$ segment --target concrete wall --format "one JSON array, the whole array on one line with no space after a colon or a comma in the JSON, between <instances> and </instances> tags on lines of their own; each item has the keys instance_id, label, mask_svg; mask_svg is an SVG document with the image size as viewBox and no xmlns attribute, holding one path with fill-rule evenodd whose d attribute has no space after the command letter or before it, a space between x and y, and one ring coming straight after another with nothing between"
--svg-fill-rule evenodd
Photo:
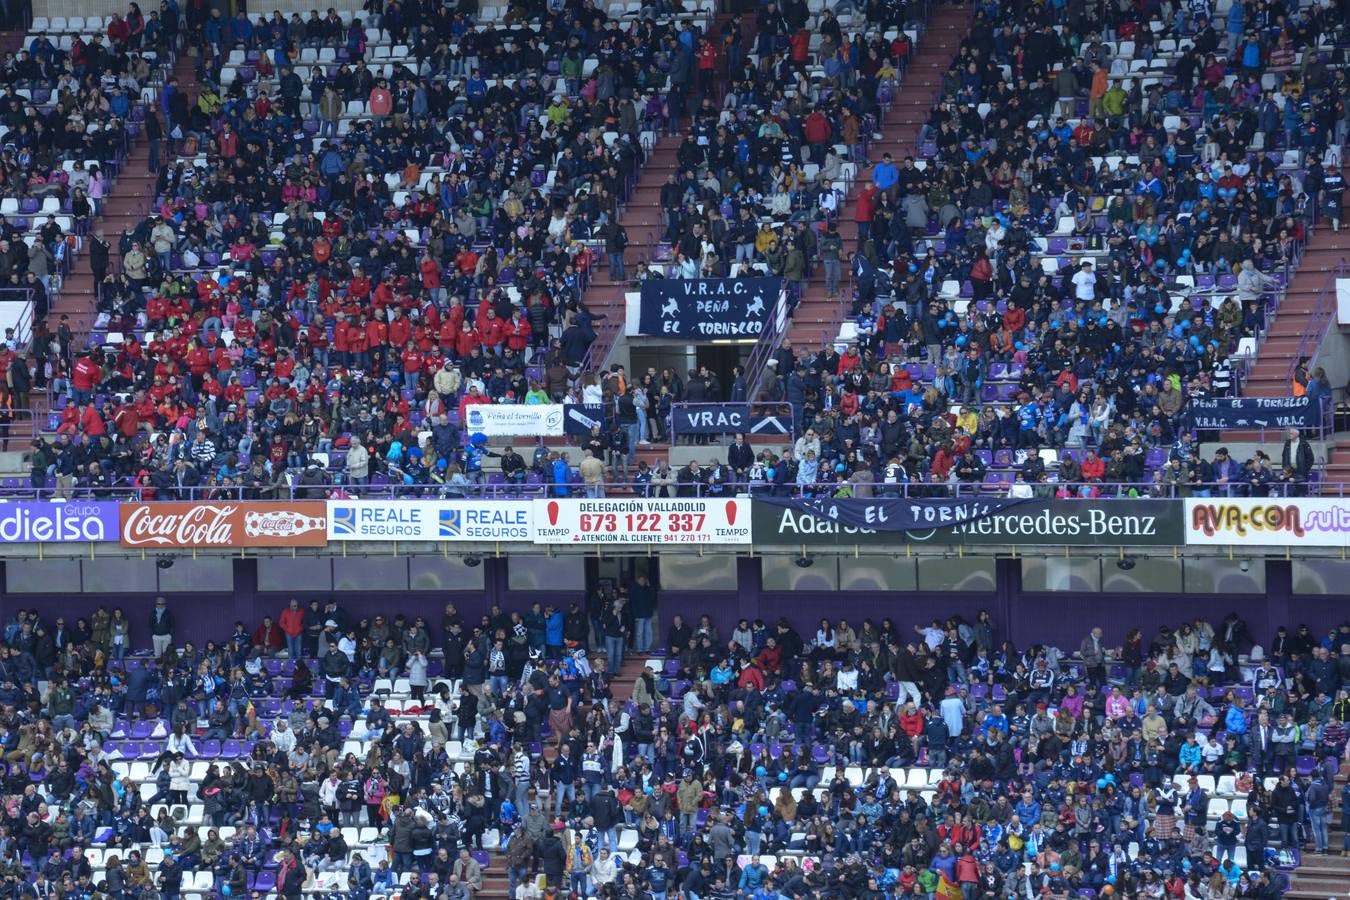
<instances>
[{"instance_id":1,"label":"concrete wall","mask_svg":"<svg viewBox=\"0 0 1350 900\"><path fill-rule=\"evenodd\" d=\"M45 17L49 19L56 17L73 17L108 16L125 13L128 7L126 0L33 0L33 17ZM145 3L141 3L141 10L146 13L152 8L159 8L156 2L153 7Z\"/></svg>"},{"instance_id":2,"label":"concrete wall","mask_svg":"<svg viewBox=\"0 0 1350 900\"><path fill-rule=\"evenodd\" d=\"M1350 326L1338 327L1333 323L1314 361L1313 366L1324 368L1333 391L1333 400L1338 402L1346 398L1346 387L1350 380Z\"/></svg>"},{"instance_id":3,"label":"concrete wall","mask_svg":"<svg viewBox=\"0 0 1350 900\"><path fill-rule=\"evenodd\" d=\"M688 560L683 575L668 570L662 557L661 574L685 589L663 584L660 596L660 635L676 612L694 621L705 612L725 631L741 617L773 621L782 616L809 634L821 616L858 622L891 617L905 633L914 625L958 613L972 620L981 608L989 610L1001 634L1022 646L1039 641L1073 648L1094 624L1104 627L1107 644L1118 644L1128 629L1138 627L1151 635L1159 625L1199 617L1215 623L1232 611L1246 619L1256 642L1267 646L1276 626L1306 623L1319 635L1346 619L1350 565L1339 561L1231 561L1228 572L1216 570L1179 590L1128 591L1129 579L1142 580L1151 559L1124 573L1106 561L1101 581L1086 581L1078 591L1073 573L1046 591L1047 579L1021 560L937 559L920 564L950 570L935 580L920 571L918 585L895 590L903 579L887 576L879 560L823 557L804 570L783 559ZM177 618L179 640L225 639L238 619L252 628L266 615L276 616L289 600L333 597L354 617L396 613L427 618L438 641L442 606L452 600L471 622L497 603L504 609L527 609L533 601L563 607L582 601L596 558L486 559L471 569L455 558L350 558L333 567L330 579L308 559L243 559L193 560L183 557L170 570L156 570L152 559L7 561L0 596L0 620L8 620L18 608L36 608L74 620L100 607L122 606L132 623L134 646L148 644L148 615L155 593L165 593Z\"/></svg>"},{"instance_id":4,"label":"concrete wall","mask_svg":"<svg viewBox=\"0 0 1350 900\"><path fill-rule=\"evenodd\" d=\"M33 0L33 16L38 17L67 17L76 16L87 17L95 15L109 16L115 13L126 13L129 0ZM273 10L279 10L288 15L296 11L306 18L310 10L317 9L322 13L330 6L339 10L359 10L361 6L360 0L339 0L335 3L316 0L264 0L264 2L249 4L250 17L255 19L259 13L269 16ZM139 4L146 15L152 9L158 9L158 0L148 0ZM228 10L230 4L226 2L221 5Z\"/></svg>"}]
</instances>

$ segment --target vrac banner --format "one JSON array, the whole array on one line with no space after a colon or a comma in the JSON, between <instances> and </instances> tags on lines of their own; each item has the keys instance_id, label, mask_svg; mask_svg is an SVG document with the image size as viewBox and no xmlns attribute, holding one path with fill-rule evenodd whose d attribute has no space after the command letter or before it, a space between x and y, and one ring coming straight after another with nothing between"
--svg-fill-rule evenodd
<instances>
[{"instance_id":1,"label":"vrac banner","mask_svg":"<svg viewBox=\"0 0 1350 900\"><path fill-rule=\"evenodd\" d=\"M646 499L559 499L534 501L533 537L537 544L748 544L751 540L750 501L742 499Z\"/></svg>"},{"instance_id":2,"label":"vrac banner","mask_svg":"<svg viewBox=\"0 0 1350 900\"><path fill-rule=\"evenodd\" d=\"M693 279L649 279L641 283L637 335L694 340L758 338L779 300L782 286L781 279L772 277L749 278Z\"/></svg>"},{"instance_id":3,"label":"vrac banner","mask_svg":"<svg viewBox=\"0 0 1350 900\"><path fill-rule=\"evenodd\" d=\"M1004 499L966 501L955 499L878 501L861 499L799 502L757 498L753 509L754 539L756 544L877 545L895 546L905 544L978 545L1142 546L1179 545L1184 541L1180 500L1024 500L1011 505ZM899 530L890 526L897 524L910 526ZM915 507L906 512L895 505Z\"/></svg>"},{"instance_id":4,"label":"vrac banner","mask_svg":"<svg viewBox=\"0 0 1350 900\"><path fill-rule=\"evenodd\" d=\"M591 435L593 427L597 426L604 430L605 426L604 404L565 404L564 430L567 435L582 437L586 437Z\"/></svg>"},{"instance_id":5,"label":"vrac banner","mask_svg":"<svg viewBox=\"0 0 1350 900\"><path fill-rule=\"evenodd\" d=\"M1184 420L1191 427L1201 429L1247 428L1313 428L1321 426L1321 412L1314 399L1305 397L1293 398L1254 398L1227 398L1193 399L1184 414Z\"/></svg>"},{"instance_id":6,"label":"vrac banner","mask_svg":"<svg viewBox=\"0 0 1350 900\"><path fill-rule=\"evenodd\" d=\"M792 421L790 410L780 415L765 414L767 410L775 410L777 405L740 403L708 403L704 404L676 404L672 407L671 418L673 433L677 435L704 434L730 434L787 435L791 433Z\"/></svg>"},{"instance_id":7,"label":"vrac banner","mask_svg":"<svg viewBox=\"0 0 1350 900\"><path fill-rule=\"evenodd\" d=\"M0 544L15 543L51 543L116 541L119 533L119 504L111 501L12 501L0 503Z\"/></svg>"},{"instance_id":8,"label":"vrac banner","mask_svg":"<svg viewBox=\"0 0 1350 900\"><path fill-rule=\"evenodd\" d=\"M532 501L490 500L394 500L328 500L328 540L336 542L365 541L427 541L466 542L529 541L531 537Z\"/></svg>"},{"instance_id":9,"label":"vrac banner","mask_svg":"<svg viewBox=\"0 0 1350 900\"><path fill-rule=\"evenodd\" d=\"M565 407L560 404L473 404L465 409L465 427L470 434L481 433L489 437L556 437L565 435Z\"/></svg>"},{"instance_id":10,"label":"vrac banner","mask_svg":"<svg viewBox=\"0 0 1350 900\"><path fill-rule=\"evenodd\" d=\"M1350 547L1350 498L1192 498L1185 500L1186 543L1192 545Z\"/></svg>"}]
</instances>

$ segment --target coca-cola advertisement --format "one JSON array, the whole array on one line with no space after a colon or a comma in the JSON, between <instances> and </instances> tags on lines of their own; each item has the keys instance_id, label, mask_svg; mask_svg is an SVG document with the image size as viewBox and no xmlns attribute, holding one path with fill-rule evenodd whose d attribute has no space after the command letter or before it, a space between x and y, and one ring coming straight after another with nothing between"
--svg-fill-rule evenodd
<instances>
[{"instance_id":1,"label":"coca-cola advertisement","mask_svg":"<svg viewBox=\"0 0 1350 900\"><path fill-rule=\"evenodd\" d=\"M123 546L150 550L176 548L303 547L324 547L327 541L326 504L322 501L221 501L217 502L163 502L122 504L120 511L120 539Z\"/></svg>"}]
</instances>

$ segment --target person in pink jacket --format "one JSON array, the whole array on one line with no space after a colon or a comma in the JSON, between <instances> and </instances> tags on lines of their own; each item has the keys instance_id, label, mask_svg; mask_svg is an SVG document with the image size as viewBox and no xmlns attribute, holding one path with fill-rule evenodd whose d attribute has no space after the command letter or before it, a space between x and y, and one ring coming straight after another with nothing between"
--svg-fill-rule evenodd
<instances>
[{"instance_id":1,"label":"person in pink jacket","mask_svg":"<svg viewBox=\"0 0 1350 900\"><path fill-rule=\"evenodd\" d=\"M1114 720L1127 718L1132 714L1131 705L1128 698L1124 696L1119 687L1113 687L1105 702L1105 714L1107 719Z\"/></svg>"}]
</instances>

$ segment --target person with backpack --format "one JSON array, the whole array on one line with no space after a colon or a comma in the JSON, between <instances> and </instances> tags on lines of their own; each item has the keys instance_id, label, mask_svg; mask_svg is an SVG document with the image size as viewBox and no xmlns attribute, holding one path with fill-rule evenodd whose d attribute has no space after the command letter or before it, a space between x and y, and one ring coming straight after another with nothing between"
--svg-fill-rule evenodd
<instances>
[{"instance_id":1,"label":"person with backpack","mask_svg":"<svg viewBox=\"0 0 1350 900\"><path fill-rule=\"evenodd\" d=\"M1315 852L1322 856L1328 854L1328 823L1331 792L1321 768L1314 772L1305 794L1308 818L1313 839Z\"/></svg>"}]
</instances>

